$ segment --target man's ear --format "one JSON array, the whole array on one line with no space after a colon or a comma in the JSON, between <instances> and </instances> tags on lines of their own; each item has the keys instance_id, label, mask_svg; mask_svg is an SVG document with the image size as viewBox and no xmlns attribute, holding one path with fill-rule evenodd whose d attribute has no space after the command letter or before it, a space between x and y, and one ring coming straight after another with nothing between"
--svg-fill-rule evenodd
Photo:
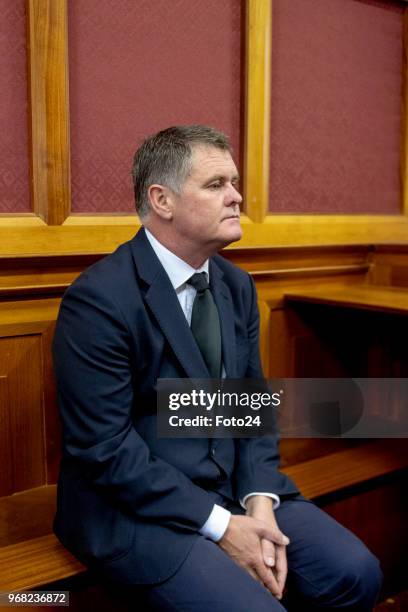
<instances>
[{"instance_id":1,"label":"man's ear","mask_svg":"<svg viewBox=\"0 0 408 612\"><path fill-rule=\"evenodd\" d=\"M152 184L148 189L148 196L151 208L158 216L165 220L171 220L173 216L173 198L172 193L170 189L164 186L157 184Z\"/></svg>"}]
</instances>

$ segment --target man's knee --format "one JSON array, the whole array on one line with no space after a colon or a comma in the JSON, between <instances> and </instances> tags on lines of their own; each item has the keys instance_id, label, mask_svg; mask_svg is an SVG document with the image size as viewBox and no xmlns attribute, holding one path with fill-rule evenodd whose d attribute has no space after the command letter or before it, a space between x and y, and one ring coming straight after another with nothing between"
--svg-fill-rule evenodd
<instances>
[{"instance_id":1,"label":"man's knee","mask_svg":"<svg viewBox=\"0 0 408 612\"><path fill-rule=\"evenodd\" d=\"M376 601L383 582L383 576L378 559L368 550L363 546L358 555L350 562L349 575L354 580L355 588L354 587L355 595L363 605L362 609L370 610L374 605Z\"/></svg>"},{"instance_id":2,"label":"man's knee","mask_svg":"<svg viewBox=\"0 0 408 612\"><path fill-rule=\"evenodd\" d=\"M338 597L336 597L335 605L342 609L348 609L358 612L367 612L372 610L377 600L378 596L383 580L383 576L378 559L363 545L356 550L352 557L344 561L344 570L341 579L341 584L339 590Z\"/></svg>"}]
</instances>

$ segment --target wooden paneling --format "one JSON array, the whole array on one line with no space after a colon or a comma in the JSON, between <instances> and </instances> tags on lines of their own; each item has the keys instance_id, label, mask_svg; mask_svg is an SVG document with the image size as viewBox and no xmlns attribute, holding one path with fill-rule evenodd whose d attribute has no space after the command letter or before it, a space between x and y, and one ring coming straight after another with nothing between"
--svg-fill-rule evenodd
<instances>
[{"instance_id":1,"label":"wooden paneling","mask_svg":"<svg viewBox=\"0 0 408 612\"><path fill-rule=\"evenodd\" d=\"M288 309L281 307L271 310L269 323L271 332L270 339L267 376L271 378L280 378L310 375L316 377L324 376L329 363L332 369L335 358L328 347L324 347L318 334L318 329L300 316L292 309ZM281 466L285 467L343 450L355 446L359 443L354 440L335 439L291 438L283 437L280 441Z\"/></svg>"},{"instance_id":2,"label":"wooden paneling","mask_svg":"<svg viewBox=\"0 0 408 612\"><path fill-rule=\"evenodd\" d=\"M132 236L140 225L136 215L70 215L69 122L68 94L67 21L65 0L28 0L29 42L30 109L33 215L0 215L0 254L14 255L108 253ZM266 214L268 196L269 156L269 134L270 82L271 74L270 65L272 37L272 0L246 0L247 25L245 70L246 80L246 117L243 131L246 135L244 153L245 164L244 175L245 213L242 217L244 232L240 247L386 243L408 241L408 219L405 206L403 215L276 215Z\"/></svg>"},{"instance_id":3,"label":"wooden paneling","mask_svg":"<svg viewBox=\"0 0 408 612\"><path fill-rule=\"evenodd\" d=\"M13 301L0 301L0 439L0 455L2 468L0 472L0 495L7 495L55 481L60 454L60 434L55 395L55 388L51 363L51 343L54 323L58 310L59 299L32 300L32 299Z\"/></svg>"},{"instance_id":4,"label":"wooden paneling","mask_svg":"<svg viewBox=\"0 0 408 612\"><path fill-rule=\"evenodd\" d=\"M31 336L0 339L0 371L2 376L6 378L8 386L8 400L0 409L6 413L4 420L8 426L0 431L1 440L0 446L8 447L8 456L4 464L11 472L0 493L4 495L44 484L45 480L44 435L43 429L41 355L40 335Z\"/></svg>"},{"instance_id":5,"label":"wooden paneling","mask_svg":"<svg viewBox=\"0 0 408 612\"><path fill-rule=\"evenodd\" d=\"M54 298L37 300L28 298L24 300L8 301L0 301L0 337L33 335L31 334L42 334L52 322L56 320L60 300Z\"/></svg>"},{"instance_id":6,"label":"wooden paneling","mask_svg":"<svg viewBox=\"0 0 408 612\"><path fill-rule=\"evenodd\" d=\"M8 385L8 378L7 374L0 374L0 465L2 466L0 470L0 496L13 491L13 477L12 450L10 434L10 397Z\"/></svg>"},{"instance_id":7,"label":"wooden paneling","mask_svg":"<svg viewBox=\"0 0 408 612\"><path fill-rule=\"evenodd\" d=\"M49 256L27 257L13 257L0 259L1 270L0 277L0 297L11 299L16 296L27 298L37 295L57 295L61 296L71 283L83 270L99 260L101 255L85 256L55 257Z\"/></svg>"},{"instance_id":8,"label":"wooden paneling","mask_svg":"<svg viewBox=\"0 0 408 612\"><path fill-rule=\"evenodd\" d=\"M369 278L369 282L374 285L404 287L408 287L408 247L405 245L385 245L383 246L376 246L370 256L371 264Z\"/></svg>"},{"instance_id":9,"label":"wooden paneling","mask_svg":"<svg viewBox=\"0 0 408 612\"><path fill-rule=\"evenodd\" d=\"M353 373L390 376L405 375L408 365L399 341L398 322L391 316L379 324L375 314L338 313L309 309L304 305L299 308L285 306L284 296L288 293L303 293L317 290L324 295L330 295L335 288L345 295L356 291L357 287L376 278L375 269L377 265L386 268L390 283L396 263L403 269L408 262L408 252L405 247L333 246L329 247L277 248L228 250L223 253L228 259L251 272L257 285L261 323L261 352L265 373L267 377L342 375ZM50 350L54 323L58 311L59 299L65 289L83 269L98 260L98 255L76 256L38 256L34 258L3 258L0 280L0 336L14 336L15 340L37 334L42 360L40 379L44 393L42 406L45 422L45 461L40 482L55 482L59 463L60 428L58 420ZM336 441L283 440L281 444L283 461L285 465L338 450L343 444ZM3 399L9 392L9 379L0 379L0 390ZM4 470L3 478L10 478Z\"/></svg>"},{"instance_id":10,"label":"wooden paneling","mask_svg":"<svg viewBox=\"0 0 408 612\"><path fill-rule=\"evenodd\" d=\"M257 285L261 319L261 351L266 375L270 377L288 376L298 369L295 364L300 355L296 350L296 338L303 338L315 348L320 345L316 332L292 311L288 312L284 307L284 293L290 289L303 290L312 286L329 286L334 283L346 285L362 282L369 268L368 259L372 250L367 247L341 247L317 248L242 249L223 253L227 258L252 272ZM56 482L60 453L60 428L56 405L55 388L52 371L50 347L60 296L73 279L86 267L99 259L97 255L85 256L8 258L3 259L2 273L0 277L0 336L12 336L16 339L25 338L27 334L38 334L35 338L41 338L42 362L42 371L39 376L44 393L42 406L45 431L40 428L40 435L45 445L38 484ZM283 465L290 465L298 461L332 452L344 446L336 441L323 441L283 440L281 445Z\"/></svg>"},{"instance_id":11,"label":"wooden paneling","mask_svg":"<svg viewBox=\"0 0 408 612\"><path fill-rule=\"evenodd\" d=\"M39 439L44 447L38 466L38 478L30 486L56 482L60 456L60 427L56 404L55 386L53 377L50 348L60 297L63 292L82 270L99 259L98 255L76 256L48 256L3 258L0 279L0 335L15 343L35 338L39 353L30 366L36 374L39 387L43 393L40 405L44 422L37 422ZM228 259L252 272L258 289L261 320L261 350L266 376L286 376L293 372L293 334L310 336L312 329L305 329L305 322L295 322L296 315L292 312L288 315L284 308L284 293L290 288L301 289L318 283L324 286L334 283L352 283L361 282L368 270L367 260L371 251L366 247L343 247L283 249L244 249L224 252ZM289 441L285 440L282 444L283 461L287 466L300 458L309 458L340 448L335 444L318 444ZM2 474L10 483L2 488L6 491L15 490L6 469ZM25 379L33 373L20 371L20 378L26 387ZM8 389L8 381L3 381L3 387Z\"/></svg>"},{"instance_id":12,"label":"wooden paneling","mask_svg":"<svg viewBox=\"0 0 408 612\"><path fill-rule=\"evenodd\" d=\"M28 0L28 6L30 107L32 192L33 210L49 225L60 225L69 214L70 208L69 116L68 105L68 72L66 0Z\"/></svg>"},{"instance_id":13,"label":"wooden paneling","mask_svg":"<svg viewBox=\"0 0 408 612\"><path fill-rule=\"evenodd\" d=\"M244 202L245 210L251 220L261 224L267 212L269 197L269 150L271 78L272 0L247 0L246 48L247 57L246 66L246 109L245 132L244 185Z\"/></svg>"},{"instance_id":14,"label":"wooden paneling","mask_svg":"<svg viewBox=\"0 0 408 612\"><path fill-rule=\"evenodd\" d=\"M52 525L56 510L56 485L49 485L31 489L8 496L0 497L0 548L46 535L52 532Z\"/></svg>"},{"instance_id":15,"label":"wooden paneling","mask_svg":"<svg viewBox=\"0 0 408 612\"><path fill-rule=\"evenodd\" d=\"M288 306L283 296L289 292L308 292L314 287L329 294L336 287L344 291L377 278L374 270L377 263L386 269L390 283L396 263L403 269L408 253L406 249L397 247L377 248L362 245L318 248L288 248L244 249L226 252L226 257L252 273L258 289L261 324L261 349L266 375L273 378L300 375L322 376L322 372L349 372L351 367L363 372L403 374L408 363L395 315L361 312L351 313L344 327L344 313L342 309L340 329L337 308L316 313L306 309L317 305ZM95 262L100 256L94 254L78 256L3 258L0 279L0 422L0 495L47 483L55 483L60 455L60 432L51 362L51 341L61 295L67 285L87 266ZM337 518L359 534L381 558L390 579L401 576L401 540L386 526L392 555L380 535L384 532L384 516L390 517L404 537L402 518L405 506L401 496L402 484L396 480L392 485L377 480L366 486L361 484L375 472L376 477L389 475L395 467L399 468L402 453L374 453L370 460L360 453L360 440L283 439L281 443L282 466L310 488L309 494L336 492L337 498L323 498L319 501ZM13 588L40 585L41 581L77 574L83 568L48 534L53 516L55 487L41 487L32 491L25 491L0 501L0 547L10 543L17 548L2 549L0 556L14 570L4 572ZM349 469L341 463L340 451L350 452L357 462L357 468ZM337 487L360 485L339 499ZM338 474L332 467L341 465L344 484L337 482ZM14 466L24 466L25 474L15 477ZM369 514L371 504L375 505L375 523ZM386 316L380 326L374 322L377 316ZM15 448L21 449L22 457L14 459ZM14 429L19 436L3 434Z\"/></svg>"},{"instance_id":16,"label":"wooden paneling","mask_svg":"<svg viewBox=\"0 0 408 612\"><path fill-rule=\"evenodd\" d=\"M261 350L266 376L272 377L304 375L315 376L370 372L374 375L405 375L407 364L403 352L398 349L400 333L393 317L376 324L375 315L341 314L322 312L314 309L285 307L284 297L285 293L311 291L315 287L329 295L334 286L346 292L367 281L368 274L372 277L375 256L383 266L391 266L396 257L401 266L408 254L402 249L387 250L380 253L371 247L351 247L255 249L226 251L226 257L252 272L257 286L261 319ZM59 297L72 280L87 266L95 262L99 256L62 257L10 258L3 261L3 274L0 278L0 323L0 336L6 337L7 342L32 341L36 337L37 355L34 361L40 359L42 365L36 370L44 392L42 407L45 424L45 436L38 422L45 446L40 482L55 482L58 471L60 435L50 351L54 322L58 311ZM335 441L283 440L281 444L283 461L285 465L338 450L344 443ZM4 377L0 381L0 389L3 404L9 404L9 379ZM3 476L10 483L4 486L9 491L12 476L5 470ZM2 454L7 447L8 437L1 449ZM3 412L3 419L9 419L8 413ZM350 330L349 336L343 332L345 328Z\"/></svg>"},{"instance_id":17,"label":"wooden paneling","mask_svg":"<svg viewBox=\"0 0 408 612\"><path fill-rule=\"evenodd\" d=\"M349 528L368 545L370 549L381 561L382 570L385 576L385 593L394 593L407 588L406 555L406 547L408 540L408 524L406 519L408 512L406 489L406 484L407 471L396 474L391 480L381 481L360 489L357 495L335 500L331 499L322 500L324 510L345 526Z\"/></svg>"},{"instance_id":18,"label":"wooden paneling","mask_svg":"<svg viewBox=\"0 0 408 612\"><path fill-rule=\"evenodd\" d=\"M42 335L42 349L43 359L42 363L43 369L42 374L44 394L43 396L44 428L45 432L46 480L47 484L57 482L61 456L61 444L62 436L61 425L57 405L57 391L53 372L52 355L51 349L55 326L54 322L51 322L45 329Z\"/></svg>"}]
</instances>

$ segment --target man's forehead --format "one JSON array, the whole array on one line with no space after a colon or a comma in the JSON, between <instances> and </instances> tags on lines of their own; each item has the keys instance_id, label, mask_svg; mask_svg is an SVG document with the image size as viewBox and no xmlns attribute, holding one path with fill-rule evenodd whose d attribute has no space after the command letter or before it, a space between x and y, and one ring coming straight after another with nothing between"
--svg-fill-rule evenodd
<instances>
[{"instance_id":1,"label":"man's forehead","mask_svg":"<svg viewBox=\"0 0 408 612\"><path fill-rule=\"evenodd\" d=\"M193 173L202 172L209 173L213 172L217 173L224 172L237 174L237 172L235 164L229 151L220 149L213 146L205 146L199 145L192 148L192 166L190 175Z\"/></svg>"}]
</instances>

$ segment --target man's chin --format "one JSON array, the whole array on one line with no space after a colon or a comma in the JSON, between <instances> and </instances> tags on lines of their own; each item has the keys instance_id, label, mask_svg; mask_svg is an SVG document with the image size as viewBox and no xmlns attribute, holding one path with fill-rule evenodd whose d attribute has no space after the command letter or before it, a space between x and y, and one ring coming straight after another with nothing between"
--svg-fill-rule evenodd
<instances>
[{"instance_id":1,"label":"man's chin","mask_svg":"<svg viewBox=\"0 0 408 612\"><path fill-rule=\"evenodd\" d=\"M235 224L235 227L232 227L230 231L233 236L231 242L239 241L242 238L243 234L243 230L238 220Z\"/></svg>"},{"instance_id":2,"label":"man's chin","mask_svg":"<svg viewBox=\"0 0 408 612\"><path fill-rule=\"evenodd\" d=\"M223 237L223 242L221 248L223 248L227 246L232 243L239 241L242 237L243 233L241 227L240 227L225 233Z\"/></svg>"},{"instance_id":3,"label":"man's chin","mask_svg":"<svg viewBox=\"0 0 408 612\"><path fill-rule=\"evenodd\" d=\"M241 228L240 227L239 231L235 232L235 235L231 242L235 242L241 240L242 236L243 236L243 232Z\"/></svg>"}]
</instances>

